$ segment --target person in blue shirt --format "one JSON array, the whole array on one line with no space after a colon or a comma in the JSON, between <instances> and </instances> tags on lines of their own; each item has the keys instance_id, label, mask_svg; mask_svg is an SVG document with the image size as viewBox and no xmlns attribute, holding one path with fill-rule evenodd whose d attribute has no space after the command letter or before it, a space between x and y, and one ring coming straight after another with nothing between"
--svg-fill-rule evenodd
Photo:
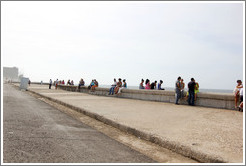
<instances>
[{"instance_id":1,"label":"person in blue shirt","mask_svg":"<svg viewBox=\"0 0 246 166\"><path fill-rule=\"evenodd\" d=\"M161 86L163 82L161 79L159 83L158 84L158 88L157 86L158 90L166 90L163 88L161 88Z\"/></svg>"},{"instance_id":2,"label":"person in blue shirt","mask_svg":"<svg viewBox=\"0 0 246 166\"><path fill-rule=\"evenodd\" d=\"M92 89L90 88L95 85L94 81L93 79L88 87L88 89Z\"/></svg>"},{"instance_id":3,"label":"person in blue shirt","mask_svg":"<svg viewBox=\"0 0 246 166\"><path fill-rule=\"evenodd\" d=\"M110 91L109 89L109 94L107 95L113 95L114 94L114 90L117 84L117 82L115 78L114 77L114 82L111 86Z\"/></svg>"},{"instance_id":4,"label":"person in blue shirt","mask_svg":"<svg viewBox=\"0 0 246 166\"><path fill-rule=\"evenodd\" d=\"M124 78L122 87L120 87L118 93L121 93L121 89L126 88L127 88L127 84L125 79Z\"/></svg>"}]
</instances>

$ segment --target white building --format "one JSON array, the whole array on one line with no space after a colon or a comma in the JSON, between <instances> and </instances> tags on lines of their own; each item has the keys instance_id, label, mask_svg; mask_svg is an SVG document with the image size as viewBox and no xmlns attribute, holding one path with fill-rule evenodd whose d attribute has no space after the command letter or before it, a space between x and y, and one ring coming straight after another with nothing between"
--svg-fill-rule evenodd
<instances>
[{"instance_id":1,"label":"white building","mask_svg":"<svg viewBox=\"0 0 246 166\"><path fill-rule=\"evenodd\" d=\"M6 81L19 81L19 78L18 73L19 75L18 71L18 68L16 67L3 67L3 80Z\"/></svg>"}]
</instances>

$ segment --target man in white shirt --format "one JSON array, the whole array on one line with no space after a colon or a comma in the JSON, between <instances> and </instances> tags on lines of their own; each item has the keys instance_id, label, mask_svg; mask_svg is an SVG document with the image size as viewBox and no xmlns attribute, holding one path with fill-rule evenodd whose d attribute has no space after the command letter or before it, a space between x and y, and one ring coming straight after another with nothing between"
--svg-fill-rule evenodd
<instances>
[{"instance_id":1,"label":"man in white shirt","mask_svg":"<svg viewBox=\"0 0 246 166\"><path fill-rule=\"evenodd\" d=\"M116 87L117 83L116 79L114 77L114 82L111 86L110 91L109 89L109 94L108 95L112 94L113 96L114 92L114 88Z\"/></svg>"}]
</instances>

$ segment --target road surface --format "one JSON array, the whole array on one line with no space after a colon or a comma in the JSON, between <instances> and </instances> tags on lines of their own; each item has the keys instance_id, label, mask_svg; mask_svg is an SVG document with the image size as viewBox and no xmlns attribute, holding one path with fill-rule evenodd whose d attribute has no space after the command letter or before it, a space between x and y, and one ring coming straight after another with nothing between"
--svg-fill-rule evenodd
<instances>
[{"instance_id":1,"label":"road surface","mask_svg":"<svg viewBox=\"0 0 246 166\"><path fill-rule=\"evenodd\" d=\"M118 142L90 127L78 121L43 102L29 95L25 92L20 91L9 85L4 84L3 93L3 162L6 163L148 163L157 162L150 158Z\"/></svg>"}]
</instances>

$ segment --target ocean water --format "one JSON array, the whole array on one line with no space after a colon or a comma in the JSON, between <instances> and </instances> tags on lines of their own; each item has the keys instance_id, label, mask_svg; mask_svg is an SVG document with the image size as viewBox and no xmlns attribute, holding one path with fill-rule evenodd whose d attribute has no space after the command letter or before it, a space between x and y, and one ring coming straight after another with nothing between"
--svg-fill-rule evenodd
<instances>
[{"instance_id":1,"label":"ocean water","mask_svg":"<svg viewBox=\"0 0 246 166\"><path fill-rule=\"evenodd\" d=\"M199 92L215 93L225 93L229 94L227 93L232 94L233 92L233 90L219 89L205 89L199 88ZM163 87L164 89L170 91L174 91L174 88L170 87ZM139 87L137 86L129 86L126 88L131 89L139 89ZM109 85L99 85L99 87L108 88L112 87ZM185 88L186 92L188 89Z\"/></svg>"}]
</instances>

